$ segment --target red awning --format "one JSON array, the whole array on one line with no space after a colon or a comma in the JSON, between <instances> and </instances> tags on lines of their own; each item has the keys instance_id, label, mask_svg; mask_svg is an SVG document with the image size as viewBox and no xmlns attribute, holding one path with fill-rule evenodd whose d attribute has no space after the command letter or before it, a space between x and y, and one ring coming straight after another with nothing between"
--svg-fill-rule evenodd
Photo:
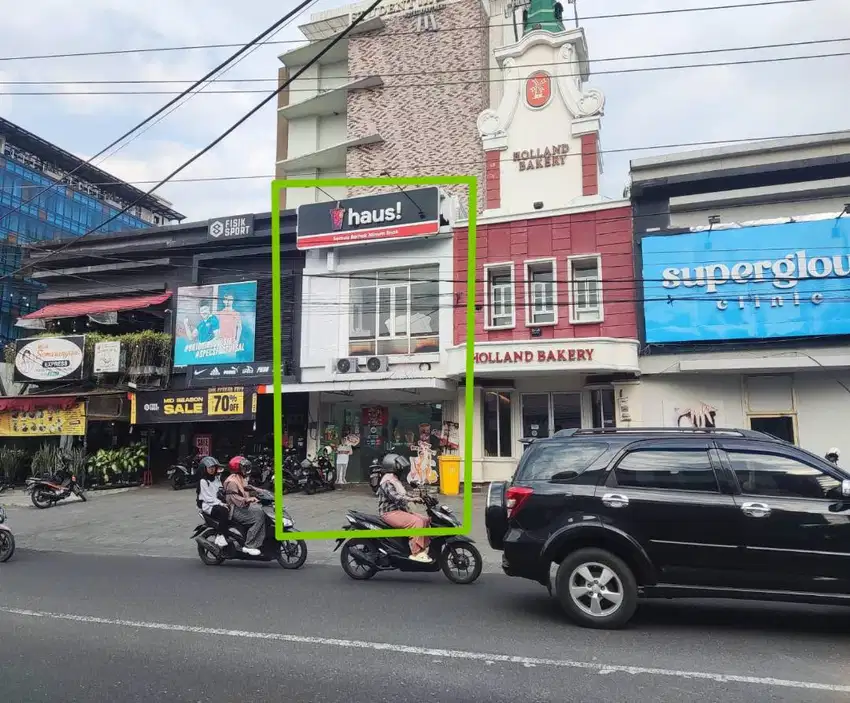
<instances>
[{"instance_id":1,"label":"red awning","mask_svg":"<svg viewBox=\"0 0 850 703\"><path fill-rule=\"evenodd\" d=\"M165 292L156 294L106 299L100 299L50 304L34 312L19 318L24 320L31 319L49 319L78 317L91 314L132 310L137 310L164 303L171 297L171 292Z\"/></svg>"},{"instance_id":2,"label":"red awning","mask_svg":"<svg viewBox=\"0 0 850 703\"><path fill-rule=\"evenodd\" d=\"M67 410L73 407L79 402L77 396L43 397L30 396L30 397L4 398L0 400L0 412L14 411L23 412L32 412L36 410L49 408Z\"/></svg>"}]
</instances>

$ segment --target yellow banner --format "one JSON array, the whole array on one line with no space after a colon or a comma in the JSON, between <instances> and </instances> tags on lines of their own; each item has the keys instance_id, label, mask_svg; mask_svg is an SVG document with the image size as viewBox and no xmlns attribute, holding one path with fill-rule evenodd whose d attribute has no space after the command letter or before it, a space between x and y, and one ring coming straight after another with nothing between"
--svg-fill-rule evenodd
<instances>
[{"instance_id":1,"label":"yellow banner","mask_svg":"<svg viewBox=\"0 0 850 703\"><path fill-rule=\"evenodd\" d=\"M210 416L242 415L244 412L244 390L240 389L239 391L227 392L209 390L208 395L208 402L207 411Z\"/></svg>"},{"instance_id":2,"label":"yellow banner","mask_svg":"<svg viewBox=\"0 0 850 703\"><path fill-rule=\"evenodd\" d=\"M67 410L51 408L29 411L8 411L0 412L0 437L57 436L84 436L86 432L86 405L84 401Z\"/></svg>"}]
</instances>

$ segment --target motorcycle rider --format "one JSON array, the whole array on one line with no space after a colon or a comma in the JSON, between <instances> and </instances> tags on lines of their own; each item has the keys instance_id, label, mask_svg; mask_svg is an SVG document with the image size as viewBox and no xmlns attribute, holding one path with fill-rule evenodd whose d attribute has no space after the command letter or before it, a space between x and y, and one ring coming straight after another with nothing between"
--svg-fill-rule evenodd
<instances>
[{"instance_id":1,"label":"motorcycle rider","mask_svg":"<svg viewBox=\"0 0 850 703\"><path fill-rule=\"evenodd\" d=\"M399 477L405 471L410 471L410 462L404 457L397 454L386 454L380 463L383 475L379 484L377 493L379 513L384 522L394 528L425 528L430 526L429 518L410 511L408 504L422 502L419 498L407 493ZM428 554L429 537L410 537L411 560L426 563L434 562Z\"/></svg>"},{"instance_id":2,"label":"motorcycle rider","mask_svg":"<svg viewBox=\"0 0 850 703\"><path fill-rule=\"evenodd\" d=\"M825 456L827 460L836 465L838 464L840 452L838 448L833 447L829 449Z\"/></svg>"},{"instance_id":3,"label":"motorcycle rider","mask_svg":"<svg viewBox=\"0 0 850 703\"><path fill-rule=\"evenodd\" d=\"M246 483L245 475L251 468L251 462L243 456L239 455L232 458L228 465L231 473L224 483L224 489L226 502L231 508L231 515L233 520L247 527L246 542L241 551L253 556L257 556L261 553L260 548L265 540L266 524L266 516L259 504L258 499L252 495L253 488Z\"/></svg>"}]
</instances>

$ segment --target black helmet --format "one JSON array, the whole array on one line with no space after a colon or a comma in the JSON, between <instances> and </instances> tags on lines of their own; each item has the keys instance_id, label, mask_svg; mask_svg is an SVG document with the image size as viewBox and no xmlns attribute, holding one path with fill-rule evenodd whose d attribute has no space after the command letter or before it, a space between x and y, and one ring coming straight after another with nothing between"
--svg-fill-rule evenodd
<instances>
[{"instance_id":1,"label":"black helmet","mask_svg":"<svg viewBox=\"0 0 850 703\"><path fill-rule=\"evenodd\" d=\"M222 468L220 463L214 457L210 456L205 456L200 460L199 464L200 470L206 471L211 468L215 468L219 469Z\"/></svg>"},{"instance_id":2,"label":"black helmet","mask_svg":"<svg viewBox=\"0 0 850 703\"><path fill-rule=\"evenodd\" d=\"M384 473L393 473L398 474L406 470L410 469L410 463L408 459L400 455L391 453L384 456L381 462L381 468Z\"/></svg>"}]
</instances>

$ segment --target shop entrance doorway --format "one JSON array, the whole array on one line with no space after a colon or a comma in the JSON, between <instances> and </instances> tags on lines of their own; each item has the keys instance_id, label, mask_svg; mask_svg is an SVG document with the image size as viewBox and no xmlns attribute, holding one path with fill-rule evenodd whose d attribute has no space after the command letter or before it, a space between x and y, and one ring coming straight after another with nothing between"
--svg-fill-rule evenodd
<instances>
[{"instance_id":1,"label":"shop entrance doorway","mask_svg":"<svg viewBox=\"0 0 850 703\"><path fill-rule=\"evenodd\" d=\"M759 415L755 416L751 415L749 418L751 429L756 431L763 432L796 445L797 443L795 424L795 417L792 415Z\"/></svg>"}]
</instances>

